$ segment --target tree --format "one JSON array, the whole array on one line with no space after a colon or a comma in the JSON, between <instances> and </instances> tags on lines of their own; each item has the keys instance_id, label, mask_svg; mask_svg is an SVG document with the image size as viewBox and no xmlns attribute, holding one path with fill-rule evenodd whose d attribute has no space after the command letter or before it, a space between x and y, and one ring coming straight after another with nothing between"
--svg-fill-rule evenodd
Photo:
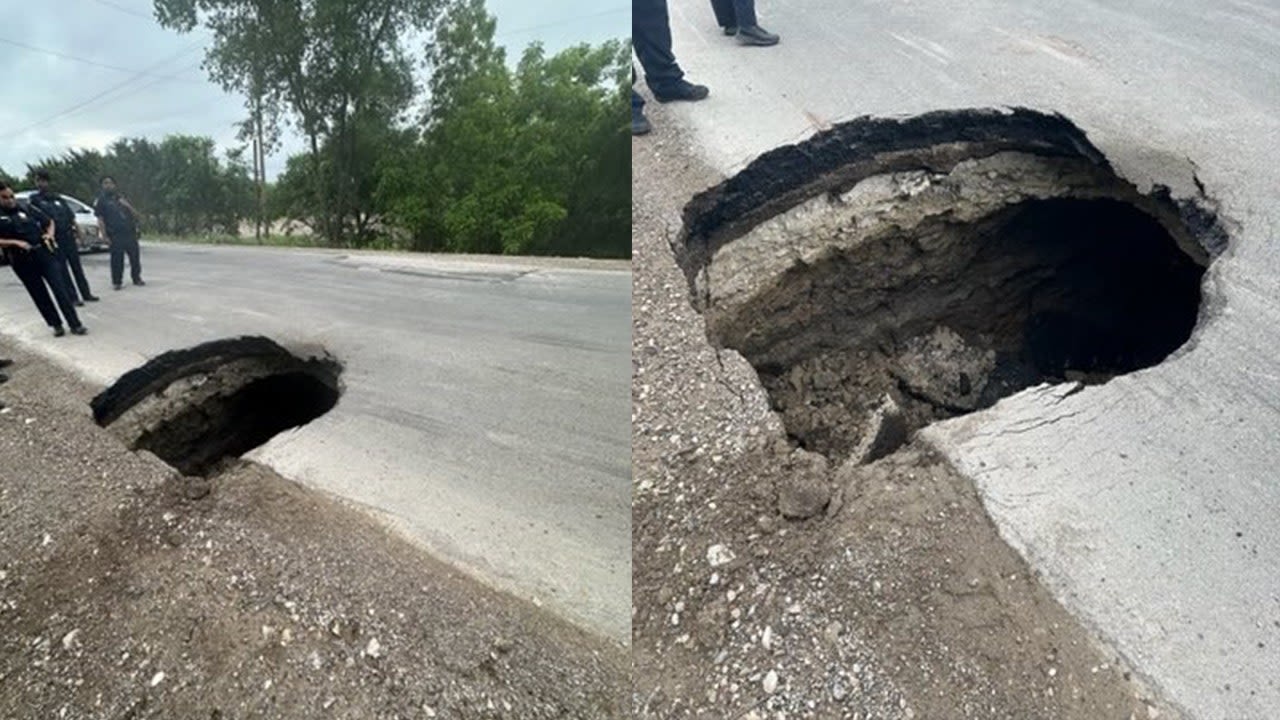
<instances>
[{"instance_id":1,"label":"tree","mask_svg":"<svg viewBox=\"0 0 1280 720\"><path fill-rule=\"evenodd\" d=\"M214 140L206 137L171 135L157 143L143 138L126 138L116 141L105 152L72 150L57 158L47 158L28 168L28 182L32 182L37 168L50 171L59 190L90 203L97 195L102 175L112 175L140 212L145 229L161 233L184 234L215 231L237 233L241 220L252 213L252 186L245 165L234 152L225 163L216 158Z\"/></svg>"},{"instance_id":2,"label":"tree","mask_svg":"<svg viewBox=\"0 0 1280 720\"><path fill-rule=\"evenodd\" d=\"M460 0L440 24L427 55L432 71L431 96L418 145L387 154L376 199L389 220L406 229L415 248L453 251L628 256L630 245L630 136L625 127L629 49L621 42L572 47L549 58L539 44L526 49L514 71L506 65L504 51L494 43L495 22L480 0Z\"/></svg>"},{"instance_id":3,"label":"tree","mask_svg":"<svg viewBox=\"0 0 1280 720\"><path fill-rule=\"evenodd\" d=\"M354 195L359 185L359 168L368 164L360 132L383 123L389 126L414 94L411 65L403 43L409 35L430 31L445 0L294 0L285 3L268 0L154 0L157 18L163 26L187 33L202 24L215 37L204 64L212 79L226 90L246 94L254 102L284 107L309 144L310 177L318 230L335 243L359 223L350 221L359 210ZM270 124L269 116L254 119Z\"/></svg>"}]
</instances>

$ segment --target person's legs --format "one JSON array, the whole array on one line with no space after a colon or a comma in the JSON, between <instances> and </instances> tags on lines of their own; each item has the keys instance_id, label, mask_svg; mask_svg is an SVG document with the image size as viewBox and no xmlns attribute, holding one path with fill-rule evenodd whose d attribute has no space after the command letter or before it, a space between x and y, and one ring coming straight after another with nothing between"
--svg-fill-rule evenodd
<instances>
[{"instance_id":1,"label":"person's legs","mask_svg":"<svg viewBox=\"0 0 1280 720\"><path fill-rule=\"evenodd\" d=\"M74 300L74 291L78 290L79 296L82 301L87 301L94 298L91 291L87 278L84 273L78 249L73 238L59 244L60 251L64 258L64 262L69 268L72 278L68 283L68 289L72 292Z\"/></svg>"},{"instance_id":2,"label":"person's legs","mask_svg":"<svg viewBox=\"0 0 1280 720\"><path fill-rule=\"evenodd\" d=\"M734 0L711 0L711 5L718 25L727 30L732 29L736 30L739 24L735 10L735 4Z\"/></svg>"},{"instance_id":3,"label":"person's legs","mask_svg":"<svg viewBox=\"0 0 1280 720\"><path fill-rule=\"evenodd\" d=\"M74 330L81 328L81 322L75 309L73 300L74 294L64 282L64 277L67 273L65 266L55 254L47 251L39 249L33 252L39 267L40 273L69 327Z\"/></svg>"},{"instance_id":4,"label":"person's legs","mask_svg":"<svg viewBox=\"0 0 1280 720\"><path fill-rule=\"evenodd\" d=\"M736 24L739 27L753 27L757 26L757 17L755 11L755 0L732 0L733 10L737 21Z\"/></svg>"},{"instance_id":5,"label":"person's legs","mask_svg":"<svg viewBox=\"0 0 1280 720\"><path fill-rule=\"evenodd\" d=\"M117 289L122 285L123 276L125 247L124 249L123 238L112 238L109 249L110 255L110 272L112 285Z\"/></svg>"},{"instance_id":6,"label":"person's legs","mask_svg":"<svg viewBox=\"0 0 1280 720\"><path fill-rule=\"evenodd\" d=\"M12 266L15 273L21 281L46 323L53 329L61 326L62 320L49 296L38 261L31 256L13 261Z\"/></svg>"},{"instance_id":7,"label":"person's legs","mask_svg":"<svg viewBox=\"0 0 1280 720\"><path fill-rule=\"evenodd\" d=\"M62 280L63 285L68 289L73 303L84 304L77 297L68 264L65 258L59 253L55 261L55 268Z\"/></svg>"},{"instance_id":8,"label":"person's legs","mask_svg":"<svg viewBox=\"0 0 1280 720\"><path fill-rule=\"evenodd\" d=\"M676 62L672 50L672 41L666 0L633 0L633 41L636 54L644 71L646 83L658 101L667 102L679 100L694 101L706 98L710 91L704 86L692 84L684 79L684 73Z\"/></svg>"},{"instance_id":9,"label":"person's legs","mask_svg":"<svg viewBox=\"0 0 1280 720\"><path fill-rule=\"evenodd\" d=\"M140 246L137 236L131 238L125 248L129 258L131 278L132 282L136 285L144 284L142 279L140 261Z\"/></svg>"},{"instance_id":10,"label":"person's legs","mask_svg":"<svg viewBox=\"0 0 1280 720\"><path fill-rule=\"evenodd\" d=\"M633 16L633 41L636 55L644 69L646 83L652 90L677 84L684 75L673 54L667 0L634 0L632 4Z\"/></svg>"},{"instance_id":11,"label":"person's legs","mask_svg":"<svg viewBox=\"0 0 1280 720\"><path fill-rule=\"evenodd\" d=\"M736 14L739 21L739 26L736 36L740 44L758 46L769 46L777 44L780 39L778 35L769 32L759 27L754 5L754 0L733 0Z\"/></svg>"}]
</instances>

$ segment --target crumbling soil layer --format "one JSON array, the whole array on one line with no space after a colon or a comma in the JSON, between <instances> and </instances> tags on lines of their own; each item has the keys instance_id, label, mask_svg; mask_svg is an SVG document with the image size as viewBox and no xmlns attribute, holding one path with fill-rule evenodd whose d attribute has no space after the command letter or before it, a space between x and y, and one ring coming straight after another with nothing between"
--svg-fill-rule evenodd
<instances>
[{"instance_id":1,"label":"crumbling soil layer","mask_svg":"<svg viewBox=\"0 0 1280 720\"><path fill-rule=\"evenodd\" d=\"M9 408L0 414L0 718L581 718L624 718L630 661L626 650L584 633L544 611L480 585L407 543L367 512L281 478L263 466L235 460L214 478L183 477L147 452L130 453L115 436L97 426L85 408L95 391L40 358L4 349L17 360L0 395Z\"/></svg>"},{"instance_id":2,"label":"crumbling soil layer","mask_svg":"<svg viewBox=\"0 0 1280 720\"><path fill-rule=\"evenodd\" d=\"M998 366L1000 354L966 337L966 328L930 323L859 352L805 339L808 325L790 325L788 338L748 326L750 311L786 312L787 303L749 305L759 288L743 282L718 296L711 253L787 208L801 208L808 196L787 193L789 178L816 174L839 185L850 180L811 145L767 154L790 160L780 168L751 167L761 185L731 178L699 197L685 215L702 223L681 224L680 210L688 196L722 180L697 163L665 107L649 107L656 132L633 142L634 381L633 626L637 717L658 719L896 718L1071 719L1179 717L1048 594L1025 562L1001 540L970 482L926 446L909 440L915 397L889 398L902 382L933 405L961 407L984 402L980 374ZM879 383L847 437L829 444L843 452L814 453L795 438L793 419L777 411L778 386L805 363L804 384L820 376L835 398L850 377ZM763 270L776 258L814 267L822 260L782 251L739 257L736 267ZM1075 136L1065 131L1056 144L1041 144L1043 152L1075 152L1083 172L1100 160L1072 150ZM936 373L937 357L963 365L970 378ZM835 260L868 284L877 274L848 260ZM944 171L955 149L942 149L927 172ZM947 127L947 119L926 119L911 128ZM877 353L895 363L864 362ZM834 312L813 328L835 322Z\"/></svg>"},{"instance_id":3,"label":"crumbling soil layer","mask_svg":"<svg viewBox=\"0 0 1280 720\"><path fill-rule=\"evenodd\" d=\"M1213 214L1193 202L1176 203L1162 189L1145 195L1117 174L1084 134L1060 116L1017 110L938 113L904 120L857 119L801 144L767 153L736 176L697 196L684 211L684 230L674 245L713 343L739 351L758 371L790 433L802 446L841 461L858 454L888 411L911 431L931 422L988 407L1001 398L1045 381L1079 380L1091 384L1157 364L1189 339L1198 319L1201 277L1226 240Z\"/></svg>"}]
</instances>

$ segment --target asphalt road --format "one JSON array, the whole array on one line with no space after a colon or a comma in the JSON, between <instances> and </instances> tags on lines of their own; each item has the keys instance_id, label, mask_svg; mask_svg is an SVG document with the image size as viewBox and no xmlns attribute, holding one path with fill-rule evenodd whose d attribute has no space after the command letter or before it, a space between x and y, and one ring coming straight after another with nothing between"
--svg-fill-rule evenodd
<instances>
[{"instance_id":1,"label":"asphalt road","mask_svg":"<svg viewBox=\"0 0 1280 720\"><path fill-rule=\"evenodd\" d=\"M1280 474L1275 470L1280 422L1280 261L1277 151L1280 141L1280 7L1273 2L1109 1L944 2L940 0L760 0L761 24L783 37L777 48L742 48L720 34L705 0L671 0L675 50L690 79L712 87L709 100L676 108L677 126L654 131L688 133L704 160L728 175L768 148L803 138L834 121L862 115L904 115L942 108L1011 105L1061 112L1083 128L1123 175L1143 186L1155 180L1188 192L1193 169L1233 226L1232 247L1206 275L1203 318L1191 341L1174 357L1157 367L1063 398L1059 392L1032 389L989 411L934 428L928 434L975 481L1003 536L1028 559L1066 606L1122 653L1167 697L1194 718L1280 718Z\"/></svg>"},{"instance_id":2,"label":"asphalt road","mask_svg":"<svg viewBox=\"0 0 1280 720\"><path fill-rule=\"evenodd\" d=\"M90 336L53 339L11 270L0 273L0 316L3 332L104 385L161 352L223 337L259 333L283 343L319 343L345 364L345 391L336 409L307 426L281 435L249 455L287 476L369 506L437 554L498 586L539 603L618 642L630 641L630 275L627 263L493 259L205 246L146 245L142 251L146 287L111 291L105 254L85 256L86 271L101 301L83 309Z\"/></svg>"}]
</instances>

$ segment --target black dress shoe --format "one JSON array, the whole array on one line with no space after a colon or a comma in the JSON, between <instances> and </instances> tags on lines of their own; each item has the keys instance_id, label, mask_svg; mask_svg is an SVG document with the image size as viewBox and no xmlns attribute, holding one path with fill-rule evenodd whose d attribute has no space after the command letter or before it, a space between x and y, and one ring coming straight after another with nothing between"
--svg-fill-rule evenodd
<instances>
[{"instance_id":1,"label":"black dress shoe","mask_svg":"<svg viewBox=\"0 0 1280 720\"><path fill-rule=\"evenodd\" d=\"M75 302L74 300L74 306L78 307L82 307L86 304L84 302L80 300L76 300Z\"/></svg>"},{"instance_id":2,"label":"black dress shoe","mask_svg":"<svg viewBox=\"0 0 1280 720\"><path fill-rule=\"evenodd\" d=\"M13 364L13 360L9 358L0 358L0 368L4 368L9 366Z\"/></svg>"},{"instance_id":3,"label":"black dress shoe","mask_svg":"<svg viewBox=\"0 0 1280 720\"><path fill-rule=\"evenodd\" d=\"M0 372L0 384L2 384L8 381L9 379L8 375L4 373Z\"/></svg>"},{"instance_id":4,"label":"black dress shoe","mask_svg":"<svg viewBox=\"0 0 1280 720\"><path fill-rule=\"evenodd\" d=\"M143 280L139 279L135 280L133 280L133 284L136 286L145 286L146 284Z\"/></svg>"},{"instance_id":5,"label":"black dress shoe","mask_svg":"<svg viewBox=\"0 0 1280 720\"><path fill-rule=\"evenodd\" d=\"M738 30L738 26L727 26L723 28L723 34L726 36L733 36L737 34Z\"/></svg>"},{"instance_id":6,"label":"black dress shoe","mask_svg":"<svg viewBox=\"0 0 1280 720\"><path fill-rule=\"evenodd\" d=\"M123 285L121 284L114 284L112 289L118 291L123 289Z\"/></svg>"},{"instance_id":7,"label":"black dress shoe","mask_svg":"<svg viewBox=\"0 0 1280 720\"><path fill-rule=\"evenodd\" d=\"M652 126L641 109L632 107L631 127L633 136L646 135L652 131Z\"/></svg>"},{"instance_id":8,"label":"black dress shoe","mask_svg":"<svg viewBox=\"0 0 1280 720\"><path fill-rule=\"evenodd\" d=\"M761 46L769 46L776 45L780 39L778 35L770 33L758 26L751 26L739 28L737 35L739 43L744 45Z\"/></svg>"},{"instance_id":9,"label":"black dress shoe","mask_svg":"<svg viewBox=\"0 0 1280 720\"><path fill-rule=\"evenodd\" d=\"M659 89L652 89L655 99L664 103L675 101L699 101L709 96L709 90L706 86L690 83L684 80L680 80Z\"/></svg>"},{"instance_id":10,"label":"black dress shoe","mask_svg":"<svg viewBox=\"0 0 1280 720\"><path fill-rule=\"evenodd\" d=\"M66 330L60 325L54 327L53 331L54 337L61 337L66 334Z\"/></svg>"},{"instance_id":11,"label":"black dress shoe","mask_svg":"<svg viewBox=\"0 0 1280 720\"><path fill-rule=\"evenodd\" d=\"M82 336L87 334L88 332L87 328L82 325L71 328L71 333L75 335Z\"/></svg>"},{"instance_id":12,"label":"black dress shoe","mask_svg":"<svg viewBox=\"0 0 1280 720\"><path fill-rule=\"evenodd\" d=\"M96 302L100 300L100 298L96 296L90 295L83 298L87 302Z\"/></svg>"}]
</instances>

